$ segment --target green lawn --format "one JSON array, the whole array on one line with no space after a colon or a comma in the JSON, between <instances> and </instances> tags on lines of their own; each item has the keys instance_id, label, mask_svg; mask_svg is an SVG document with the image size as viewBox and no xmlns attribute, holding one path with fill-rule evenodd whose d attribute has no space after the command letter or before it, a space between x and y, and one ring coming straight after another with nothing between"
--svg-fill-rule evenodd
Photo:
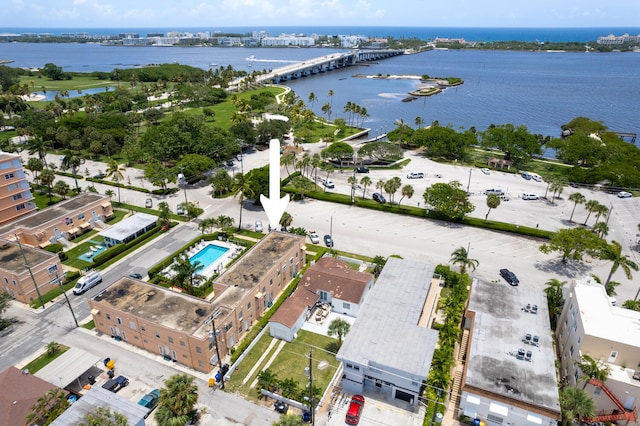
<instances>
[{"instance_id":1,"label":"green lawn","mask_svg":"<svg viewBox=\"0 0 640 426\"><path fill-rule=\"evenodd\" d=\"M47 352L46 352L26 365L24 368L28 370L30 374L33 374L40 370L67 351L69 347L63 345L59 345L59 350L53 355L51 355Z\"/></svg>"},{"instance_id":2,"label":"green lawn","mask_svg":"<svg viewBox=\"0 0 640 426\"><path fill-rule=\"evenodd\" d=\"M305 368L309 366L309 351L313 345L313 372L314 386L320 388L324 392L330 381L334 375L339 363L333 354L328 353L323 349L331 343L335 343L336 339L300 330L296 339L292 342L285 345L269 368L273 371L279 380L291 378L298 382L300 388L304 387L309 380L305 373ZM257 401L260 393L254 388L250 388L251 383L256 379L258 373L265 368L266 363L275 351L280 341L278 341L264 359L260 366L243 386L242 382L246 376L266 350L273 338L267 333L260 340L243 361L238 370L233 373L232 380L226 383L226 389L231 392L237 392L252 400ZM321 370L317 366L324 360L328 365Z\"/></svg>"},{"instance_id":3,"label":"green lawn","mask_svg":"<svg viewBox=\"0 0 640 426\"><path fill-rule=\"evenodd\" d=\"M90 88L103 88L106 86L115 86L119 83L109 80L98 79L95 77L87 75L85 76L75 76L70 80L51 80L45 77L29 76L20 76L20 85L27 84L32 91L37 92L42 91L42 87L44 87L46 91L67 91L76 94L78 90L82 90ZM129 84L125 85L130 88ZM124 85L126 83L120 83Z\"/></svg>"}]
</instances>

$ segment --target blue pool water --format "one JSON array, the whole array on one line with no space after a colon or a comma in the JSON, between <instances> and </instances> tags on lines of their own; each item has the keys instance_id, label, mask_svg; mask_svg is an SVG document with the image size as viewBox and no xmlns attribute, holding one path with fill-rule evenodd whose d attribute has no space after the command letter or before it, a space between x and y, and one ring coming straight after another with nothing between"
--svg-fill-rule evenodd
<instances>
[{"instance_id":1,"label":"blue pool water","mask_svg":"<svg viewBox=\"0 0 640 426\"><path fill-rule=\"evenodd\" d=\"M189 259L192 266L196 262L200 262L203 266L203 270L205 270L219 259L223 255L230 249L228 248L212 244L209 244L194 255Z\"/></svg>"},{"instance_id":2,"label":"blue pool water","mask_svg":"<svg viewBox=\"0 0 640 426\"><path fill-rule=\"evenodd\" d=\"M79 259L89 263L93 263L93 257L101 253L106 250L106 246L102 243L92 240L88 241L92 244L88 250L88 251L77 257Z\"/></svg>"}]
</instances>

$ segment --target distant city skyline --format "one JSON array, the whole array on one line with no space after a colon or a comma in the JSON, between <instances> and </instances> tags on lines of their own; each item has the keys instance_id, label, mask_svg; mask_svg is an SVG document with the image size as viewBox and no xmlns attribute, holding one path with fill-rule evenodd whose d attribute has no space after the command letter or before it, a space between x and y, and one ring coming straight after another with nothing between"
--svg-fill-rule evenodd
<instances>
[{"instance_id":1,"label":"distant city skyline","mask_svg":"<svg viewBox=\"0 0 640 426\"><path fill-rule=\"evenodd\" d=\"M535 2L515 2L511 0L489 0L482 2L474 0L455 0L443 3L430 2L423 0L405 0L395 3L384 0L289 0L281 3L271 0L181 0L139 0L133 3L113 0L10 0L5 4L0 22L0 33L3 28L143 28L164 27L187 28L200 27L215 28L282 26L300 27L307 26L353 26L355 32L359 26L456 27L637 27L640 14L640 2L625 0L611 0L606 3L593 0L539 0Z\"/></svg>"}]
</instances>

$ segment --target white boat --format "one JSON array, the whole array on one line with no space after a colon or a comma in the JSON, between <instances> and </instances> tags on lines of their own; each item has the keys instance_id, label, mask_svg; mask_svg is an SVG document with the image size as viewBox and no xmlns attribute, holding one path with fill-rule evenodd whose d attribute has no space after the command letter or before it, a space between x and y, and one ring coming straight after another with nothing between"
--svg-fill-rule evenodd
<instances>
[{"instance_id":1,"label":"white boat","mask_svg":"<svg viewBox=\"0 0 640 426\"><path fill-rule=\"evenodd\" d=\"M212 67L214 67L218 65L217 63L210 63L209 65Z\"/></svg>"},{"instance_id":2,"label":"white boat","mask_svg":"<svg viewBox=\"0 0 640 426\"><path fill-rule=\"evenodd\" d=\"M252 61L256 60L256 59L255 55L251 55L245 59L248 61Z\"/></svg>"}]
</instances>

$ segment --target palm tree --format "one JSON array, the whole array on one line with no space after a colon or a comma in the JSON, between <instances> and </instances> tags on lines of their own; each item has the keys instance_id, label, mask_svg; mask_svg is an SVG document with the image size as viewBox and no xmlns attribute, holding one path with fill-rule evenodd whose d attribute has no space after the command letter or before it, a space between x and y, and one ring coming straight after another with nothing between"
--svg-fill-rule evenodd
<instances>
[{"instance_id":1,"label":"palm tree","mask_svg":"<svg viewBox=\"0 0 640 426\"><path fill-rule=\"evenodd\" d=\"M45 141L41 136L37 136L29 140L29 154L32 155L37 153L38 157L42 160L44 164L44 168L48 168L46 160L47 149L49 146L49 141Z\"/></svg>"},{"instance_id":2,"label":"palm tree","mask_svg":"<svg viewBox=\"0 0 640 426\"><path fill-rule=\"evenodd\" d=\"M559 399L563 417L563 425L568 425L574 420L589 417L593 417L595 413L595 405L593 400L584 390L573 387L566 387L561 390Z\"/></svg>"},{"instance_id":3,"label":"palm tree","mask_svg":"<svg viewBox=\"0 0 640 426\"><path fill-rule=\"evenodd\" d=\"M198 389L196 384L194 384L194 377L187 374L178 374L170 377L165 383L165 387L160 390L160 397L158 407L155 414L155 418L160 426L184 425L191 418L196 414L195 405L198 399Z\"/></svg>"},{"instance_id":4,"label":"palm tree","mask_svg":"<svg viewBox=\"0 0 640 426\"><path fill-rule=\"evenodd\" d=\"M610 367L601 360L597 360L586 354L580 357L579 361L576 362L576 366L582 371L583 375L580 380L585 382L583 388L584 390L590 379L595 379L601 382L606 381L610 373Z\"/></svg>"},{"instance_id":5,"label":"palm tree","mask_svg":"<svg viewBox=\"0 0 640 426\"><path fill-rule=\"evenodd\" d=\"M582 194L578 192L574 192L568 197L569 201L575 202L574 203L574 204L570 218L569 222L572 222L573 215L575 211L577 204L583 204L586 200L585 196Z\"/></svg>"},{"instance_id":6,"label":"palm tree","mask_svg":"<svg viewBox=\"0 0 640 426\"><path fill-rule=\"evenodd\" d=\"M604 215L607 215L609 211L609 208L604 205L600 204L598 204L595 209L596 216L596 220L595 224L597 224L600 217Z\"/></svg>"},{"instance_id":7,"label":"palm tree","mask_svg":"<svg viewBox=\"0 0 640 426\"><path fill-rule=\"evenodd\" d=\"M401 198L398 202L398 206L400 205L402 200L406 197L410 200L414 194L414 189L412 185L408 184L404 186L403 186L401 190L402 197Z\"/></svg>"},{"instance_id":8,"label":"palm tree","mask_svg":"<svg viewBox=\"0 0 640 426\"><path fill-rule=\"evenodd\" d=\"M547 287L544 290L547 297L548 306L550 322L552 330L555 330L557 323L557 318L562 312L564 301L562 288L567 282L554 278L546 282Z\"/></svg>"},{"instance_id":9,"label":"palm tree","mask_svg":"<svg viewBox=\"0 0 640 426\"><path fill-rule=\"evenodd\" d=\"M465 275L467 267L470 267L474 272L479 264L478 260L469 258L468 256L469 254L467 250L463 247L460 247L451 254L451 258L449 262L455 265L458 264L460 267L460 275Z\"/></svg>"},{"instance_id":10,"label":"palm tree","mask_svg":"<svg viewBox=\"0 0 640 426\"><path fill-rule=\"evenodd\" d=\"M308 95L308 100L311 104L311 109L313 109L313 104L314 106L315 101L317 101L317 98L314 92L310 92L309 97Z\"/></svg>"},{"instance_id":11,"label":"palm tree","mask_svg":"<svg viewBox=\"0 0 640 426\"><path fill-rule=\"evenodd\" d=\"M624 255L622 253L622 245L616 241L613 241L609 244L607 244L599 251L598 256L601 260L607 260L613 262L611 269L605 283L605 289L607 289L613 275L620 266L626 275L627 279L631 280L632 278L631 270L638 271L639 267L636 263Z\"/></svg>"},{"instance_id":12,"label":"palm tree","mask_svg":"<svg viewBox=\"0 0 640 426\"><path fill-rule=\"evenodd\" d=\"M288 176L290 173L288 169L288 166L290 166L294 164L295 160L295 154L291 153L281 157L281 165L284 165Z\"/></svg>"},{"instance_id":13,"label":"palm tree","mask_svg":"<svg viewBox=\"0 0 640 426\"><path fill-rule=\"evenodd\" d=\"M232 187L232 192L236 195L240 196L239 202L240 206L239 221L237 230L241 230L242 215L243 209L243 204L244 198L248 195L252 197L255 195L251 183L251 179L241 173L237 173L234 177Z\"/></svg>"},{"instance_id":14,"label":"palm tree","mask_svg":"<svg viewBox=\"0 0 640 426\"><path fill-rule=\"evenodd\" d=\"M593 225L592 230L592 231L597 233L600 238L603 239L608 235L609 229L609 228L606 222L598 222Z\"/></svg>"},{"instance_id":15,"label":"palm tree","mask_svg":"<svg viewBox=\"0 0 640 426\"><path fill-rule=\"evenodd\" d=\"M488 217L489 214L492 209L496 208L500 205L501 201L500 196L496 194L489 194L486 199L486 204L489 209L486 215L485 216L485 222L487 221Z\"/></svg>"},{"instance_id":16,"label":"palm tree","mask_svg":"<svg viewBox=\"0 0 640 426\"><path fill-rule=\"evenodd\" d=\"M232 227L234 222L234 219L229 216L224 215L220 215L214 219L214 224L220 228L220 229L224 229Z\"/></svg>"},{"instance_id":17,"label":"palm tree","mask_svg":"<svg viewBox=\"0 0 640 426\"><path fill-rule=\"evenodd\" d=\"M361 178L360 183L363 187L363 193L362 198L365 198L366 191L367 187L371 185L372 184L372 180L367 176L363 176L365 177Z\"/></svg>"},{"instance_id":18,"label":"palm tree","mask_svg":"<svg viewBox=\"0 0 640 426\"><path fill-rule=\"evenodd\" d=\"M65 391L59 388L55 388L48 391L41 397L36 402L31 408L29 413L26 418L29 424L40 424L47 425L51 423L65 411L70 404L67 399Z\"/></svg>"},{"instance_id":19,"label":"palm tree","mask_svg":"<svg viewBox=\"0 0 640 426\"><path fill-rule=\"evenodd\" d=\"M589 212L583 224L584 225L586 226L588 220L592 212L596 210L600 204L597 200L590 200L585 202L585 207Z\"/></svg>"},{"instance_id":20,"label":"palm tree","mask_svg":"<svg viewBox=\"0 0 640 426\"><path fill-rule=\"evenodd\" d=\"M107 164L106 177L112 177L112 180L115 181L118 189L118 203L122 202L121 201L120 190L120 181L124 179L124 175L123 172L125 169L124 165L120 165L114 158L110 158Z\"/></svg>"},{"instance_id":21,"label":"palm tree","mask_svg":"<svg viewBox=\"0 0 640 426\"><path fill-rule=\"evenodd\" d=\"M204 265L197 261L192 264L190 260L186 254L182 254L177 257L176 262L172 265L172 269L176 274L173 279L177 286L186 289L190 293L191 293L195 284L205 278L201 275L197 274L197 272L203 269Z\"/></svg>"},{"instance_id":22,"label":"palm tree","mask_svg":"<svg viewBox=\"0 0 640 426\"><path fill-rule=\"evenodd\" d=\"M55 179L55 174L53 170L49 168L45 168L40 174L39 178L41 183L42 184L47 186L48 190L49 201L51 201L52 197L52 186L53 182Z\"/></svg>"},{"instance_id":23,"label":"palm tree","mask_svg":"<svg viewBox=\"0 0 640 426\"><path fill-rule=\"evenodd\" d=\"M279 223L285 230L290 226L293 220L293 218L289 213L285 211L282 215Z\"/></svg>"},{"instance_id":24,"label":"palm tree","mask_svg":"<svg viewBox=\"0 0 640 426\"><path fill-rule=\"evenodd\" d=\"M341 318L337 318L330 322L327 331L328 336L333 336L335 335L338 339L338 345L341 346L344 336L349 333L350 327L350 323L345 320Z\"/></svg>"},{"instance_id":25,"label":"palm tree","mask_svg":"<svg viewBox=\"0 0 640 426\"><path fill-rule=\"evenodd\" d=\"M615 288L622 284L619 282L613 281L608 282L608 286L605 290L607 295L608 296L612 297L617 295ZM603 285L603 283L600 277L594 274L591 274L592 279L599 285Z\"/></svg>"}]
</instances>

